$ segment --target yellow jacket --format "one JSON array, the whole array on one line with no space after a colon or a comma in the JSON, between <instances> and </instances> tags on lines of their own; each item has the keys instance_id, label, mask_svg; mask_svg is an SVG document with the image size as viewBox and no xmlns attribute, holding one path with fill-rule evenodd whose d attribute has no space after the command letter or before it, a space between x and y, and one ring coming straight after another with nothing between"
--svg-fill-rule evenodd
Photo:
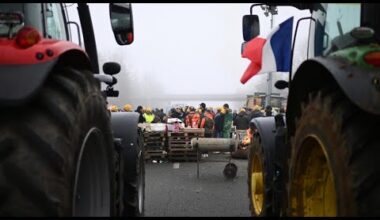
<instances>
[{"instance_id":1,"label":"yellow jacket","mask_svg":"<svg viewBox=\"0 0 380 220\"><path fill-rule=\"evenodd\" d=\"M151 114L144 113L143 116L145 120L146 123L150 123L154 120L155 116L155 115L151 113Z\"/></svg>"}]
</instances>

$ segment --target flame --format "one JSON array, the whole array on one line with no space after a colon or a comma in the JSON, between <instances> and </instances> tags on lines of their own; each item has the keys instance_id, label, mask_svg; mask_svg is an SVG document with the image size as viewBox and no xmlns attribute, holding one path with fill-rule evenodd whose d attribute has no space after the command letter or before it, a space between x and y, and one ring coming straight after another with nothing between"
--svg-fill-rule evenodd
<instances>
[{"instance_id":1,"label":"flame","mask_svg":"<svg viewBox=\"0 0 380 220\"><path fill-rule=\"evenodd\" d=\"M251 143L252 133L250 128L246 130L246 134L243 139L242 142L243 145L249 145Z\"/></svg>"},{"instance_id":2,"label":"flame","mask_svg":"<svg viewBox=\"0 0 380 220\"><path fill-rule=\"evenodd\" d=\"M245 145L249 145L250 143L250 138L247 136L245 136L242 141L242 144Z\"/></svg>"}]
</instances>

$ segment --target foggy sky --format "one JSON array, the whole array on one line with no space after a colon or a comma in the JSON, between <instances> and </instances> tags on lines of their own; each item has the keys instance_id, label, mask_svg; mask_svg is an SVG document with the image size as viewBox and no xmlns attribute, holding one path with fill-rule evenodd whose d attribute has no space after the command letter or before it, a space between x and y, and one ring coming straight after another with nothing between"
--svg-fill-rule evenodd
<instances>
[{"instance_id":1,"label":"foggy sky","mask_svg":"<svg viewBox=\"0 0 380 220\"><path fill-rule=\"evenodd\" d=\"M108 11L108 4L90 4L97 44L100 65L108 61L120 62L122 69L121 73L117 75L119 81L115 88L120 90L120 96L116 98L110 98L109 102L121 106L127 103L132 103L135 109L137 105L166 108L170 105L179 103L197 105L202 101L211 106L219 106L228 101L234 110L244 105L246 96L258 92L267 92L267 74L259 75L252 78L243 86L240 82L240 78L250 62L241 57L242 29L242 16L249 13L250 4L190 4L186 3L174 4L151 4L134 3L133 8L135 41L132 45L122 46L117 44L112 33ZM275 25L293 15L297 17L308 15L307 11L300 11L291 7L279 8L279 14L274 20ZM258 7L254 12L260 15L261 34L270 33L270 17L265 17ZM71 6L70 11L70 20L77 20L76 14L76 6ZM287 78L287 74L281 73L276 73L275 78ZM304 55L297 55L301 61ZM280 92L274 88L272 92ZM74 35L76 40L75 30L73 30ZM281 92L286 95L286 90ZM306 27L306 23L300 29Z\"/></svg>"}]
</instances>

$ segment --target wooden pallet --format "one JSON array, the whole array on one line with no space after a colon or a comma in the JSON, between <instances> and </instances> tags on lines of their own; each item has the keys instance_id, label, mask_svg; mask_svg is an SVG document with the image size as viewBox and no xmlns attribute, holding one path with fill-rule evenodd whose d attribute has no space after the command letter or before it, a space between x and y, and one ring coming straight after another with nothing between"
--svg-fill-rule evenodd
<instances>
[{"instance_id":1,"label":"wooden pallet","mask_svg":"<svg viewBox=\"0 0 380 220\"><path fill-rule=\"evenodd\" d=\"M172 146L179 145L183 146L186 145L186 146L190 145L191 141L191 139L189 140L183 139L181 140L169 140L168 142L168 146Z\"/></svg>"},{"instance_id":2,"label":"wooden pallet","mask_svg":"<svg viewBox=\"0 0 380 220\"><path fill-rule=\"evenodd\" d=\"M165 141L160 140L158 141L153 141L145 142L144 140L144 146L165 146Z\"/></svg>"},{"instance_id":3,"label":"wooden pallet","mask_svg":"<svg viewBox=\"0 0 380 220\"><path fill-rule=\"evenodd\" d=\"M179 132L168 132L168 142L176 142L187 141L191 141L192 138L197 137L204 137L204 130L203 128L202 132L187 132L183 131Z\"/></svg>"},{"instance_id":4,"label":"wooden pallet","mask_svg":"<svg viewBox=\"0 0 380 220\"><path fill-rule=\"evenodd\" d=\"M204 129L183 129L179 132L168 132L168 156L169 160L192 161L196 160L197 158L197 153L191 146L191 139L195 137L203 137L204 135Z\"/></svg>"},{"instance_id":5,"label":"wooden pallet","mask_svg":"<svg viewBox=\"0 0 380 220\"><path fill-rule=\"evenodd\" d=\"M191 146L191 145L186 146L182 145L177 145L179 146L174 145L174 146L172 145L167 148L171 150L169 151L182 151L180 152L194 151L194 150Z\"/></svg>"},{"instance_id":6,"label":"wooden pallet","mask_svg":"<svg viewBox=\"0 0 380 220\"><path fill-rule=\"evenodd\" d=\"M163 150L146 150L144 154L144 156L145 160L160 159L165 159L167 155L165 151Z\"/></svg>"},{"instance_id":7,"label":"wooden pallet","mask_svg":"<svg viewBox=\"0 0 380 220\"><path fill-rule=\"evenodd\" d=\"M158 150L162 151L167 150L166 147L167 146L145 146L145 151L147 151L154 150L152 151L157 150Z\"/></svg>"},{"instance_id":8,"label":"wooden pallet","mask_svg":"<svg viewBox=\"0 0 380 220\"><path fill-rule=\"evenodd\" d=\"M170 160L174 160L179 161L177 160L186 161L196 161L197 157L197 152L193 149L190 147L182 147L184 146L179 147L175 147L171 146L169 149L168 154L168 159Z\"/></svg>"},{"instance_id":9,"label":"wooden pallet","mask_svg":"<svg viewBox=\"0 0 380 220\"><path fill-rule=\"evenodd\" d=\"M165 136L165 132L159 132L151 131L147 132L147 131L143 133L143 136L146 137L163 137Z\"/></svg>"},{"instance_id":10,"label":"wooden pallet","mask_svg":"<svg viewBox=\"0 0 380 220\"><path fill-rule=\"evenodd\" d=\"M143 133L144 139L144 145L145 151L154 150L158 150L162 151L166 150L166 139L165 132L149 131L150 132L145 132Z\"/></svg>"},{"instance_id":11,"label":"wooden pallet","mask_svg":"<svg viewBox=\"0 0 380 220\"><path fill-rule=\"evenodd\" d=\"M168 132L168 135L167 133L169 140L171 136L172 137L175 137L173 138L178 137L203 137L204 135L204 133L200 133L196 132L197 133L189 132L191 133L187 132Z\"/></svg>"},{"instance_id":12,"label":"wooden pallet","mask_svg":"<svg viewBox=\"0 0 380 220\"><path fill-rule=\"evenodd\" d=\"M184 129L183 129L179 132L168 132L168 156L169 160L182 161L196 161L197 157L197 153L196 152L191 146L191 139L195 137L204 137L204 129L198 129L186 128Z\"/></svg>"},{"instance_id":13,"label":"wooden pallet","mask_svg":"<svg viewBox=\"0 0 380 220\"><path fill-rule=\"evenodd\" d=\"M175 154L169 153L168 155L168 159L171 161L184 161L188 162L193 161L197 161L197 154L186 154L188 155L180 154Z\"/></svg>"},{"instance_id":14,"label":"wooden pallet","mask_svg":"<svg viewBox=\"0 0 380 220\"><path fill-rule=\"evenodd\" d=\"M145 136L144 139L146 142L150 142L148 141L152 142L157 141L166 140L166 137L164 136Z\"/></svg>"}]
</instances>

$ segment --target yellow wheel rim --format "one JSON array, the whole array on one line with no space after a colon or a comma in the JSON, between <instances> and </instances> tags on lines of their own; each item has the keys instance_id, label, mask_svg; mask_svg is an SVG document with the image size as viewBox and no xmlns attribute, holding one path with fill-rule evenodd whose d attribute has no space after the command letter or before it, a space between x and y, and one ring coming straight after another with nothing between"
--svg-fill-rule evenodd
<instances>
[{"instance_id":1,"label":"yellow wheel rim","mask_svg":"<svg viewBox=\"0 0 380 220\"><path fill-rule=\"evenodd\" d=\"M254 156L251 167L251 203L253 206L253 211L254 211L256 215L260 215L262 211L263 204L264 198L263 172L262 165L260 158L256 155L254 155Z\"/></svg>"},{"instance_id":2,"label":"yellow wheel rim","mask_svg":"<svg viewBox=\"0 0 380 220\"><path fill-rule=\"evenodd\" d=\"M330 164L326 156L325 147L317 137L313 136L309 136L302 144L295 166L295 175L292 182L291 204L296 216L336 216L337 212L336 195L335 186Z\"/></svg>"}]
</instances>

